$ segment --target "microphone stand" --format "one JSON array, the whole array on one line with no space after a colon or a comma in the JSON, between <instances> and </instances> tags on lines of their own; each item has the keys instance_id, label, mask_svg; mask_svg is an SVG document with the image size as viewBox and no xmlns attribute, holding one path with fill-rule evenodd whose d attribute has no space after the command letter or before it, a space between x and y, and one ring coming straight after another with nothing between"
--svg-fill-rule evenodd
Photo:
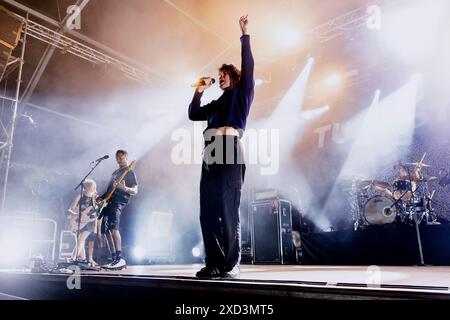
<instances>
[{"instance_id":1,"label":"microphone stand","mask_svg":"<svg viewBox=\"0 0 450 320\"><path fill-rule=\"evenodd\" d=\"M78 241L80 234L81 220L82 206L82 202L81 200L83 196L84 188L84 184L86 180L92 173L96 168L104 159L100 159L93 162L91 164L95 162L95 164L74 189L75 191L80 188L80 200L78 204L79 213L78 215L77 228L76 243L75 254L76 252L75 260L69 263L59 263L57 269L66 268L69 266L78 266L80 269L97 271L99 269L90 266L85 262L79 260L78 256L79 248L79 241Z\"/></svg>"},{"instance_id":2,"label":"microphone stand","mask_svg":"<svg viewBox=\"0 0 450 320\"><path fill-rule=\"evenodd\" d=\"M424 258L423 255L423 251L419 227L419 221L418 214L416 211L414 205L413 207L413 211L414 209L413 215L414 223L415 221L416 234L418 245L420 258L420 262L417 266L425 266ZM408 174L409 179L410 177L411 185L410 190L412 195L412 199L414 202L415 196L412 186L412 179L409 168L407 168ZM423 157L421 161L422 163L423 159Z\"/></svg>"},{"instance_id":3,"label":"microphone stand","mask_svg":"<svg viewBox=\"0 0 450 320\"><path fill-rule=\"evenodd\" d=\"M420 258L420 262L417 266L425 266L422 246L418 220L417 213L414 206L413 207L414 212L412 213L415 224L416 230L416 234L418 245ZM391 205L389 209L391 209L399 203L405 195L409 192L411 192L411 197L413 201L415 196L412 185L413 180L412 179L410 171L408 167L406 167L410 184L409 190L405 191L398 200L397 200Z\"/></svg>"}]
</instances>

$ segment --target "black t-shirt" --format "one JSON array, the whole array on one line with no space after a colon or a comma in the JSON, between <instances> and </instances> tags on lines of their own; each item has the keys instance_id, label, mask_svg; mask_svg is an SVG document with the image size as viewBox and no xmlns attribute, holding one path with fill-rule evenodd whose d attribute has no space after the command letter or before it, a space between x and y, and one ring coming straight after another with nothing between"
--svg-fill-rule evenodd
<instances>
[{"instance_id":1,"label":"black t-shirt","mask_svg":"<svg viewBox=\"0 0 450 320\"><path fill-rule=\"evenodd\" d=\"M93 207L94 205L94 197L89 197L83 194L84 195L80 198L81 208L81 212L82 212L87 209L87 208L91 206ZM78 203L77 208L79 208L80 203L79 205Z\"/></svg>"},{"instance_id":2,"label":"black t-shirt","mask_svg":"<svg viewBox=\"0 0 450 320\"><path fill-rule=\"evenodd\" d=\"M125 204L129 202L131 195L122 190L117 188L111 197L110 202ZM137 178L133 170L131 170L125 177L124 179L126 187L132 188L138 185ZM122 168L120 168L113 172L110 182L108 186L108 193L113 187L114 182L118 181L123 173L127 170L127 166Z\"/></svg>"}]
</instances>

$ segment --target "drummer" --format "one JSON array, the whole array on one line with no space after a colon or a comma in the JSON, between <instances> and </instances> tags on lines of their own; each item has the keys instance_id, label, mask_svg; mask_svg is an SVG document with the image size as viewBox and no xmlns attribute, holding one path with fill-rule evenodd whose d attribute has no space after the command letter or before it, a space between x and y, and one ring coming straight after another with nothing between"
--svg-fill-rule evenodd
<instances>
[{"instance_id":1,"label":"drummer","mask_svg":"<svg viewBox=\"0 0 450 320\"><path fill-rule=\"evenodd\" d=\"M415 192L417 188L417 182L422 180L421 170L422 166L420 163L416 164L412 172L409 171L406 165L402 163L399 163L393 167L397 172L397 176L394 180L393 185L393 191L392 195L394 199L399 200L400 198L403 200L407 200L411 199L412 195L411 191Z\"/></svg>"}]
</instances>

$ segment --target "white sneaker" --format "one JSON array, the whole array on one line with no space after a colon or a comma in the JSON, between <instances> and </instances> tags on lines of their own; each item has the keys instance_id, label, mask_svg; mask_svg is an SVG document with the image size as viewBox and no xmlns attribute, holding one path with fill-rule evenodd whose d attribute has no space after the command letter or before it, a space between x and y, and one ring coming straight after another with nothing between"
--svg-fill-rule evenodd
<instances>
[{"instance_id":1,"label":"white sneaker","mask_svg":"<svg viewBox=\"0 0 450 320\"><path fill-rule=\"evenodd\" d=\"M122 257L121 259L113 261L113 262L105 266L105 268L112 270L121 270L127 267L126 262Z\"/></svg>"},{"instance_id":2,"label":"white sneaker","mask_svg":"<svg viewBox=\"0 0 450 320\"><path fill-rule=\"evenodd\" d=\"M101 265L101 269L102 268L108 269L114 261L111 262L103 265Z\"/></svg>"},{"instance_id":3,"label":"white sneaker","mask_svg":"<svg viewBox=\"0 0 450 320\"><path fill-rule=\"evenodd\" d=\"M91 267L98 267L99 265L93 260L89 260L88 263Z\"/></svg>"}]
</instances>

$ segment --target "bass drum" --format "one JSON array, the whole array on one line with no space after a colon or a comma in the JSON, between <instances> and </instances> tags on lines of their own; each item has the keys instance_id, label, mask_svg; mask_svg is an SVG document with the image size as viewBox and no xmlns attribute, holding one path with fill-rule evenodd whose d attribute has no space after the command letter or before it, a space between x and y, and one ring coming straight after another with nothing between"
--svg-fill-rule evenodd
<instances>
[{"instance_id":1,"label":"bass drum","mask_svg":"<svg viewBox=\"0 0 450 320\"><path fill-rule=\"evenodd\" d=\"M364 217L369 225L380 225L393 223L395 221L397 214L396 208L392 199L381 195L376 195L367 201L364 207Z\"/></svg>"}]
</instances>

